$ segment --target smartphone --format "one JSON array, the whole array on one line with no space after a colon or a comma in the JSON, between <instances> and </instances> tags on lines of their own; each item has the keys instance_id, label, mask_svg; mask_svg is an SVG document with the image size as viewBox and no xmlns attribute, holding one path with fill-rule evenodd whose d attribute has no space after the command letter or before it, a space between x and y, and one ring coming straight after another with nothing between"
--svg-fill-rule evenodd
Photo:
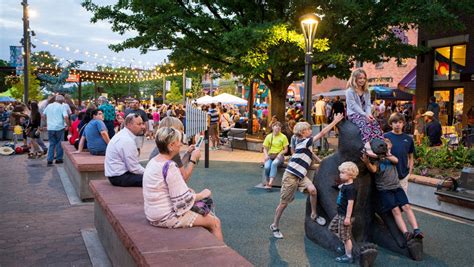
<instances>
[{"instance_id":1,"label":"smartphone","mask_svg":"<svg viewBox=\"0 0 474 267\"><path fill-rule=\"evenodd\" d=\"M204 138L204 136L200 136L197 142L196 143L195 147L197 148L201 148L200 147L203 142Z\"/></svg>"}]
</instances>

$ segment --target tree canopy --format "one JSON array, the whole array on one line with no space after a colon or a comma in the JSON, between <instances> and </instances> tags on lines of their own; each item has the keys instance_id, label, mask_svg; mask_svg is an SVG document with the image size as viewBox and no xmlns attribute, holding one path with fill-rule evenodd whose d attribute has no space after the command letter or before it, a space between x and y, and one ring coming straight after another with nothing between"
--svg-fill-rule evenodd
<instances>
[{"instance_id":1,"label":"tree canopy","mask_svg":"<svg viewBox=\"0 0 474 267\"><path fill-rule=\"evenodd\" d=\"M285 0L275 1L253 0L242 1L222 0L158 0L154 1L132 0L120 0L115 5L100 6L89 0L85 0L82 5L94 14L92 21L106 20L112 23L112 30L122 34L135 31L136 35L121 43L109 46L117 52L129 48L139 48L144 54L150 49L173 49L170 58L180 67L208 67L216 71L233 73L248 78L258 78L271 89L273 103L272 107L279 117L283 118L283 101L288 87L291 82L302 79L304 67L304 40L301 32L299 18L306 13L317 13L322 17L316 36L313 54L313 73L321 78L333 75L342 78L347 78L354 61L378 62L382 59L415 57L423 48L415 47L403 42L393 31L393 26L405 30L415 27L422 26L427 29L439 27L463 27L458 18L459 13L473 11L474 2L467 0L454 1L444 0L433 1L417 0L394 1L388 0L359 1L347 0Z\"/></svg>"}]
</instances>

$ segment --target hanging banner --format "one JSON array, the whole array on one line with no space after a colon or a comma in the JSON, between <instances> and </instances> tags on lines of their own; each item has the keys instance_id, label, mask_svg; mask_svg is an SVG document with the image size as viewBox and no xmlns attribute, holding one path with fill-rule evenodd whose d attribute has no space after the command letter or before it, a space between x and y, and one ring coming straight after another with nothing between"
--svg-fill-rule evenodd
<instances>
[{"instance_id":1,"label":"hanging banner","mask_svg":"<svg viewBox=\"0 0 474 267\"><path fill-rule=\"evenodd\" d=\"M22 52L23 47L21 46L10 46L10 62L9 62L11 67L15 67L16 69L16 75L18 76L23 74L23 68L24 64Z\"/></svg>"},{"instance_id":2,"label":"hanging banner","mask_svg":"<svg viewBox=\"0 0 474 267\"><path fill-rule=\"evenodd\" d=\"M165 86L166 90L166 91L170 91L171 85L171 81L166 81L166 88Z\"/></svg>"},{"instance_id":3,"label":"hanging banner","mask_svg":"<svg viewBox=\"0 0 474 267\"><path fill-rule=\"evenodd\" d=\"M188 89L186 90L191 89L192 85L192 78L186 78L186 87L184 88Z\"/></svg>"}]
</instances>

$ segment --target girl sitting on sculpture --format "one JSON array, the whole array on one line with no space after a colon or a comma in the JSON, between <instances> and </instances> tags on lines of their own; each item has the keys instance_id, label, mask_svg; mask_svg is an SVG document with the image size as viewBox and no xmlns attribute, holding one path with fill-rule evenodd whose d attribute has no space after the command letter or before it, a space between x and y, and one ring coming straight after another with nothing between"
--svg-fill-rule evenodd
<instances>
[{"instance_id":1,"label":"girl sitting on sculpture","mask_svg":"<svg viewBox=\"0 0 474 267\"><path fill-rule=\"evenodd\" d=\"M346 92L347 113L348 119L358 127L361 133L361 137L364 144L364 152L371 157L376 158L376 154L371 151L370 142L373 139L383 139L383 133L376 119L371 115L371 102L369 88L368 90L367 75L363 69L355 69L352 73L347 85L348 88Z\"/></svg>"}]
</instances>

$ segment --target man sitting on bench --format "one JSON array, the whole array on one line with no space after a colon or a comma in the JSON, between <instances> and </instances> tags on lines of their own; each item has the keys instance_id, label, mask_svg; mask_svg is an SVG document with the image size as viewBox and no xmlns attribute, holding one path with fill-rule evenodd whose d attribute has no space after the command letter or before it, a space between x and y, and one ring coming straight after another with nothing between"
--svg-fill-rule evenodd
<instances>
[{"instance_id":1,"label":"man sitting on bench","mask_svg":"<svg viewBox=\"0 0 474 267\"><path fill-rule=\"evenodd\" d=\"M125 117L125 127L111 139L107 147L106 152L104 165L105 169L105 175L114 186L131 187L129 186L142 187L143 174L145 169L139 164L139 155L135 141L135 137L144 133L145 129L145 125L141 117L138 114L132 113Z\"/></svg>"}]
</instances>

